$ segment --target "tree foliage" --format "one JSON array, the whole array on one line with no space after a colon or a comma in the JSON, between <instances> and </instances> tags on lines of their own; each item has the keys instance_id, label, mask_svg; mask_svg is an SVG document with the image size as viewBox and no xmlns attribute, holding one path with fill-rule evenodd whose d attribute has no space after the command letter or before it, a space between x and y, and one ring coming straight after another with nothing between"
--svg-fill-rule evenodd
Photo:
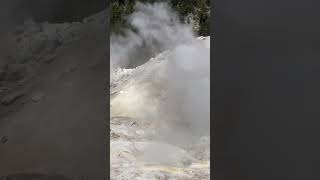
<instances>
[{"instance_id":1,"label":"tree foliage","mask_svg":"<svg viewBox=\"0 0 320 180\"><path fill-rule=\"evenodd\" d=\"M181 20L186 16L191 13L195 15L199 24L199 28L198 35L210 35L210 17L209 12L210 4L210 0L161 0L163 1L155 0L138 0L144 3L163 2L167 2L171 4L173 8L177 11L179 15ZM111 31L115 32L119 32L125 25L126 27L125 17L132 13L134 9L134 6L137 0L111 0L111 18L110 16Z\"/></svg>"}]
</instances>

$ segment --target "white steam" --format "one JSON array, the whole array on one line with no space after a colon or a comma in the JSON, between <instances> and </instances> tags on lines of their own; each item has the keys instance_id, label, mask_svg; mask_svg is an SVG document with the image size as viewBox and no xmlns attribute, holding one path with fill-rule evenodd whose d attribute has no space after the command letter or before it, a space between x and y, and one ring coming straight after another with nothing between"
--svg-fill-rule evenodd
<instances>
[{"instance_id":1,"label":"white steam","mask_svg":"<svg viewBox=\"0 0 320 180\"><path fill-rule=\"evenodd\" d=\"M179 22L178 17L166 3L143 4L138 2L135 7L135 11L127 19L128 24L137 31L130 30L128 29L124 31L124 35L118 35L112 34L110 40L111 68L119 67L126 67L138 60L140 58L146 58L159 53L166 49L170 49L180 44L191 40L194 36L192 32L192 28L190 26L184 25Z\"/></svg>"},{"instance_id":2,"label":"white steam","mask_svg":"<svg viewBox=\"0 0 320 180\"><path fill-rule=\"evenodd\" d=\"M170 56L167 68L168 78L167 94L168 98L166 105L166 111L169 115L172 121L177 121L174 125L179 126L184 125L183 128L176 127L173 133L177 135L175 136L170 132L164 133L170 136L167 138L174 141L176 136L177 143L187 140L188 144L193 138L197 138L209 134L210 130L210 50L204 46L203 42L195 41L193 43L180 45L175 48Z\"/></svg>"}]
</instances>

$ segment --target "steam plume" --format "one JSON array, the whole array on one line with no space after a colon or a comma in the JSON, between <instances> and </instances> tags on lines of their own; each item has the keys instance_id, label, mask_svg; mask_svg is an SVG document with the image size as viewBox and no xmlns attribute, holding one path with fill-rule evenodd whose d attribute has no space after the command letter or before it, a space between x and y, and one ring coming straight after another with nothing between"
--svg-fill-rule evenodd
<instances>
[{"instance_id":1,"label":"steam plume","mask_svg":"<svg viewBox=\"0 0 320 180\"><path fill-rule=\"evenodd\" d=\"M203 42L197 39L190 26L180 22L176 13L171 9L167 3L161 3L147 4L137 3L135 7L134 13L127 18L129 24L134 30L125 29L123 35L112 34L111 39L110 50L111 58L111 74L114 68L122 67L126 68L133 64L137 64L136 61L141 61L141 53L147 59L165 50L170 50L170 56L163 72L166 78L163 89L165 89L167 100L157 108L156 118L160 124L167 124L157 130L165 141L179 145L189 145L202 136L209 136L210 125L210 52ZM149 112L150 104L145 106L135 107L136 114L140 114L145 112ZM155 76L152 81L158 81L159 76ZM155 119L153 114L149 119ZM139 102L144 102L144 99L140 99ZM144 60L141 64L147 60Z\"/></svg>"}]
</instances>

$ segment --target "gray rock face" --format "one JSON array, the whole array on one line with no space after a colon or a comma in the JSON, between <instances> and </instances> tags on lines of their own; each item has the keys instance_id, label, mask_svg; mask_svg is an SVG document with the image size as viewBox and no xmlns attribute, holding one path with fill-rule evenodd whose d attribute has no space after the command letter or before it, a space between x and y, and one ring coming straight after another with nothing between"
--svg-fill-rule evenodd
<instances>
[{"instance_id":1,"label":"gray rock face","mask_svg":"<svg viewBox=\"0 0 320 180\"><path fill-rule=\"evenodd\" d=\"M0 88L5 87L9 90L21 85L22 81L27 81L43 68L42 67L53 62L57 57L57 51L70 43L81 39L87 37L91 25L99 23L102 24L106 24L106 11L104 11L85 19L82 23L77 22L75 23L53 24L45 23L37 23L32 20L27 20L21 25L17 26L11 34L9 39L13 39L11 52L1 52L1 55L4 54L0 62ZM6 95L7 92L2 92L2 104L10 105L19 97L15 95ZM74 67L71 71L77 70Z\"/></svg>"},{"instance_id":2,"label":"gray rock face","mask_svg":"<svg viewBox=\"0 0 320 180\"><path fill-rule=\"evenodd\" d=\"M0 143L0 175L7 175L3 179L53 179L63 180L68 178L47 175L46 172L54 172L78 179L103 179L104 175L105 155L105 130L104 124L105 100L101 97L105 94L106 70L107 61L104 57L107 50L107 44L100 20L107 17L94 17L87 23L75 23L55 24L27 22L14 33L11 39L13 41L12 52L0 52L0 124L0 141L5 142L5 138L1 139L6 134L10 139L4 144ZM33 173L14 174L18 172L42 172L45 174ZM48 157L48 149L52 150Z\"/></svg>"}]
</instances>

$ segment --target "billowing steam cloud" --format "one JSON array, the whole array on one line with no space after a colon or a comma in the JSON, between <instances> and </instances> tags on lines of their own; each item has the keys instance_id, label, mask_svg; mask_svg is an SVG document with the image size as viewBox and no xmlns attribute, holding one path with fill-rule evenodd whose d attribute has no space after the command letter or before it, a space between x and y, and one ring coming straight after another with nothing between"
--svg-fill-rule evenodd
<instances>
[{"instance_id":1,"label":"billowing steam cloud","mask_svg":"<svg viewBox=\"0 0 320 180\"><path fill-rule=\"evenodd\" d=\"M197 39L190 26L180 22L176 14L166 3L161 3L147 4L137 3L133 14L128 17L129 25L135 30L125 30L123 35L111 35L110 51L111 55L111 68L129 68L132 64L139 65L146 61L141 62L141 58L148 59L165 50L170 50L170 55L164 71L166 79L165 84L166 99L163 105L159 107L157 112L159 123L167 124L157 130L165 141L179 145L188 145L202 136L208 136L210 131L210 52L203 42ZM149 104L145 107L135 107L136 114L148 112ZM141 98L140 102L144 102ZM149 118L154 120L154 117Z\"/></svg>"},{"instance_id":2,"label":"billowing steam cloud","mask_svg":"<svg viewBox=\"0 0 320 180\"><path fill-rule=\"evenodd\" d=\"M139 64L138 59L147 59L156 54L161 52L166 49L170 49L183 42L190 41L193 37L192 29L188 26L179 23L178 17L166 3L144 4L138 2L135 7L135 12L126 19L129 24L135 31L128 29L124 31L124 35L112 35L110 39L111 67L118 66L123 67L127 67L133 64ZM144 57L141 56L142 53Z\"/></svg>"},{"instance_id":3,"label":"billowing steam cloud","mask_svg":"<svg viewBox=\"0 0 320 180\"><path fill-rule=\"evenodd\" d=\"M210 128L210 53L209 49L205 47L203 43L195 41L195 42L188 44L182 44L178 46L173 50L169 60L167 68L168 78L167 95L168 97L166 105L166 112L169 114L172 121L177 121L176 126L170 126L175 129L174 134L167 132L165 134L169 135L168 140L175 140L174 136L177 138L175 143L186 141L186 139L188 144L194 138L200 137L204 135L208 135L210 131L209 126Z\"/></svg>"}]
</instances>

